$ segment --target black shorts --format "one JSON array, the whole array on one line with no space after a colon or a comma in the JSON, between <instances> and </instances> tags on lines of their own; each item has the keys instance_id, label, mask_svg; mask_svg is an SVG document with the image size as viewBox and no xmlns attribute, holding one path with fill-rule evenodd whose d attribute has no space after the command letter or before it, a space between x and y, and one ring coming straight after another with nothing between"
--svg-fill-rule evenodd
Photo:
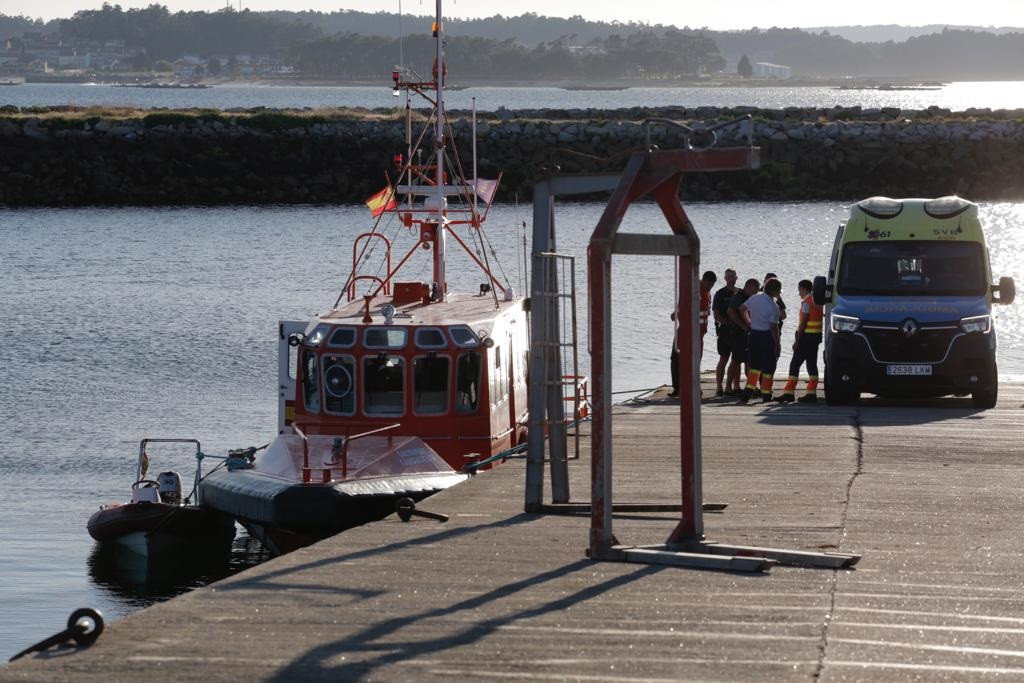
<instances>
[{"instance_id":1,"label":"black shorts","mask_svg":"<svg viewBox=\"0 0 1024 683\"><path fill-rule=\"evenodd\" d=\"M747 332L739 328L733 328L730 332L730 342L733 359L743 362L747 362Z\"/></svg>"},{"instance_id":2,"label":"black shorts","mask_svg":"<svg viewBox=\"0 0 1024 683\"><path fill-rule=\"evenodd\" d=\"M730 340L730 336L728 332L724 332L717 337L717 352L720 357L727 358L732 355L732 348Z\"/></svg>"}]
</instances>

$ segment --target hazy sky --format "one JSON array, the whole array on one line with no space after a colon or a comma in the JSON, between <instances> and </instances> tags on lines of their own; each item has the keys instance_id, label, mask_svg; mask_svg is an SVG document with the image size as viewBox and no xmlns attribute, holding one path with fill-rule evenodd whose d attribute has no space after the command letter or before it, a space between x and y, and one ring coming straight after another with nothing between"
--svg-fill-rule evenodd
<instances>
[{"instance_id":1,"label":"hazy sky","mask_svg":"<svg viewBox=\"0 0 1024 683\"><path fill-rule=\"evenodd\" d=\"M722 29L781 26L814 26L876 24L880 23L914 25L945 23L990 26L1024 26L1024 0L974 0L970 2L942 2L914 0L859 0L855 2L823 2L819 0L787 0L782 2L766 0L746 0L690 2L659 0L634 4L615 0L591 0L584 4L576 0L517 0L513 2L494 0L445 0L445 15L457 17L490 16L499 13L509 16L530 12L552 16L569 16L580 14L588 19L600 20L637 21ZM397 11L398 0L350 0L344 4L329 0L241 0L243 6L253 10L286 9ZM0 13L48 18L69 16L79 9L99 8L103 0L0 0ZM163 0L171 10L216 10L224 7L227 0ZM402 0L403 12L415 14L433 14L433 0ZM147 6L158 0L109 0L126 8ZM237 9L240 0L230 0Z\"/></svg>"}]
</instances>

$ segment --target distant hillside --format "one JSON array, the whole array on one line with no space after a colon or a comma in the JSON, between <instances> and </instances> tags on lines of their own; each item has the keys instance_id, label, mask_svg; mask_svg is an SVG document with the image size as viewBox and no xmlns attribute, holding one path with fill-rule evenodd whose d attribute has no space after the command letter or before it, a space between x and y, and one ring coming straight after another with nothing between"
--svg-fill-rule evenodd
<instances>
[{"instance_id":1,"label":"distant hillside","mask_svg":"<svg viewBox=\"0 0 1024 683\"><path fill-rule=\"evenodd\" d=\"M24 16L8 16L0 13L0 48L3 48L2 41L7 37L20 35L27 31L45 31L56 30L57 20L46 23L39 20L34 20Z\"/></svg>"},{"instance_id":2,"label":"distant hillside","mask_svg":"<svg viewBox=\"0 0 1024 683\"><path fill-rule=\"evenodd\" d=\"M1024 27L1006 27L951 25L935 24L919 26L905 26L889 24L881 25L836 26L805 28L803 30L810 33L827 33L840 36L853 42L904 42L911 38L940 33L945 29L982 31L999 35L1010 33L1024 33Z\"/></svg>"},{"instance_id":3,"label":"distant hillside","mask_svg":"<svg viewBox=\"0 0 1024 683\"><path fill-rule=\"evenodd\" d=\"M477 37L500 41L511 40L529 47L569 37L574 44L584 44L616 34L623 37L651 29L662 31L675 27L631 22L627 23L590 21L578 16L568 18L550 17L531 13L513 17L497 16L474 19L461 19L454 17L446 18L446 34L453 36ZM371 13L346 10L328 13L308 11L270 11L261 14L289 22L298 22L314 26L326 35L345 33L398 37L400 30L403 35L429 33L434 15L404 15L400 18L397 13L383 12Z\"/></svg>"},{"instance_id":4,"label":"distant hillside","mask_svg":"<svg viewBox=\"0 0 1024 683\"><path fill-rule=\"evenodd\" d=\"M952 29L938 25L914 27L877 25L808 30L785 28L715 31L636 23L596 22L579 17L557 18L529 13L514 17L495 16L481 19L445 19L450 52L464 55L465 73L474 77L522 81L545 79L674 79L736 72L739 59L788 65L796 78L905 78L927 80L1024 80L1024 32L1004 27L992 30ZM61 39L80 45L122 41L141 55L138 61L172 60L186 54L219 59L232 55L266 55L317 77L344 79L375 78L397 61L399 50L408 45L407 63L427 70L430 52L418 39L429 36L432 18L383 12L239 11L227 8L212 12L173 12L158 4L130 10L106 2L100 10L81 10L72 17L42 24L23 17L0 16L0 39L32 31L60 32ZM10 48L17 61L31 63L31 55Z\"/></svg>"}]
</instances>

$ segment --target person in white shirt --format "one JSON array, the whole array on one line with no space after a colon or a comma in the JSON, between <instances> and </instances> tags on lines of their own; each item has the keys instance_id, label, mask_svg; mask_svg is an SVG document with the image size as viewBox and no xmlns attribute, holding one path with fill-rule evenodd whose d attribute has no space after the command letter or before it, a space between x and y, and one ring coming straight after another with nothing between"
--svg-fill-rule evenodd
<instances>
[{"instance_id":1,"label":"person in white shirt","mask_svg":"<svg viewBox=\"0 0 1024 683\"><path fill-rule=\"evenodd\" d=\"M750 297L740 308L740 313L749 330L748 342L749 365L746 385L739 399L739 403L747 403L757 390L759 382L762 401L766 403L773 400L772 392L773 378L780 349L780 335L779 331L780 311L776 301L781 293L781 282L776 279L770 279L765 282L763 291Z\"/></svg>"}]
</instances>

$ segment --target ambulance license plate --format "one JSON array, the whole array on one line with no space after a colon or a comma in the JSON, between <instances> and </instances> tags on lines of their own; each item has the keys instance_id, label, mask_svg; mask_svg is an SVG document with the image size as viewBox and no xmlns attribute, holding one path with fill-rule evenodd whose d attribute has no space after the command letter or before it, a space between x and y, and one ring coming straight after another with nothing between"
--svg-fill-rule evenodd
<instances>
[{"instance_id":1,"label":"ambulance license plate","mask_svg":"<svg viewBox=\"0 0 1024 683\"><path fill-rule=\"evenodd\" d=\"M932 375L932 365L926 364L889 364L886 371L888 376L927 376Z\"/></svg>"}]
</instances>

